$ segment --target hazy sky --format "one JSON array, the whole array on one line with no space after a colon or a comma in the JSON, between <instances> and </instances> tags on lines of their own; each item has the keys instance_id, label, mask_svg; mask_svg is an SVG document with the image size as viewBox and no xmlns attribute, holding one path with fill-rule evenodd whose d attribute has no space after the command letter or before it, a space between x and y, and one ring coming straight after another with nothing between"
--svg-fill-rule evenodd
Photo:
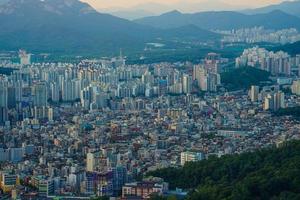
<instances>
[{"instance_id":1,"label":"hazy sky","mask_svg":"<svg viewBox=\"0 0 300 200\"><path fill-rule=\"evenodd\" d=\"M163 4L167 4L171 5L180 2L197 2L208 1L206 0L83 0L81 1L87 2L93 6L97 8L101 8L120 7L126 8L131 7L140 4L151 2ZM266 5L271 4L282 2L284 0L218 0L228 4L238 6L257 7ZM216 1L214 0L208 0L211 1Z\"/></svg>"}]
</instances>

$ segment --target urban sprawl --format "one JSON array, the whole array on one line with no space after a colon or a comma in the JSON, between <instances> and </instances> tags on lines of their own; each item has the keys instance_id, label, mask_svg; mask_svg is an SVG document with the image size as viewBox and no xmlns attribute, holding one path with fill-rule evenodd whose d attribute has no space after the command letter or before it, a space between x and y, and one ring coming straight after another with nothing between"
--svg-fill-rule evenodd
<instances>
[{"instance_id":1,"label":"urban sprawl","mask_svg":"<svg viewBox=\"0 0 300 200\"><path fill-rule=\"evenodd\" d=\"M300 84L299 76L300 62L300 55L292 56L284 52L271 52L263 48L255 47L245 50L241 56L235 59L235 68L251 67L270 72L271 80L268 84L250 86L247 90L227 91L222 83L221 74L231 61L215 53L210 53L198 65L188 62L127 65L126 60L122 55L113 59L83 60L78 63L31 63L31 55L22 49L19 53L20 63L14 63L5 59L0 62L0 68L13 69L11 75L0 75L0 186L2 195L8 199L44 199L58 197L85 199L102 196L118 199L148 199L154 193L161 195L186 195L186 191L168 189L168 183L156 177L140 177L151 171L162 168L183 166L187 162L203 160L211 156L219 157L229 154L238 154L278 144L288 140L300 138L298 120L291 117L273 115L279 109L299 106ZM242 40L246 33L251 35L251 30L239 30L225 40ZM295 30L284 30L288 33L294 35ZM294 40L292 36L283 40Z\"/></svg>"}]
</instances>

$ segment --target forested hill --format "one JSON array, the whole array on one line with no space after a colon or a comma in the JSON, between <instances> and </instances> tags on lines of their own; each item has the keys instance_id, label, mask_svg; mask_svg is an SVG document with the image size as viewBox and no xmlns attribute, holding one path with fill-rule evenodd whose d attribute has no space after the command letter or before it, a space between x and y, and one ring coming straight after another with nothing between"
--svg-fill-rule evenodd
<instances>
[{"instance_id":1,"label":"forested hill","mask_svg":"<svg viewBox=\"0 0 300 200\"><path fill-rule=\"evenodd\" d=\"M269 81L269 79L270 73L253 67L243 67L239 68L235 68L234 70L227 72L222 73L221 76L221 81L224 86L229 90L231 91L233 90L248 89L253 85L260 85L262 81L263 82Z\"/></svg>"},{"instance_id":2,"label":"forested hill","mask_svg":"<svg viewBox=\"0 0 300 200\"><path fill-rule=\"evenodd\" d=\"M284 51L294 56L300 54L300 41L290 44L288 44L272 48L271 50L276 52L277 51Z\"/></svg>"},{"instance_id":3,"label":"forested hill","mask_svg":"<svg viewBox=\"0 0 300 200\"><path fill-rule=\"evenodd\" d=\"M172 189L178 187L191 190L187 198L189 200L217 200L221 199L234 200L266 200L270 199L274 200L285 199L300 199L300 141L293 141L282 145L282 147L262 150L252 153L248 153L237 155L225 156L221 158L217 158L213 157L203 161L187 164L182 168L169 168L156 171L149 173L148 175L164 178L170 185Z\"/></svg>"}]
</instances>

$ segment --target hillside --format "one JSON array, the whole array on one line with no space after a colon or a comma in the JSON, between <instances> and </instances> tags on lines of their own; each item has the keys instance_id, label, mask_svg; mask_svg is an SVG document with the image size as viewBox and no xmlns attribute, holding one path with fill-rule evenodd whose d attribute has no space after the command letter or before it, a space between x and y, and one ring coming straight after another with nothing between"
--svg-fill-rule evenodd
<instances>
[{"instance_id":1,"label":"hillside","mask_svg":"<svg viewBox=\"0 0 300 200\"><path fill-rule=\"evenodd\" d=\"M268 72L258 69L251 67L245 67L241 68L237 68L231 71L227 72L221 74L221 83L229 90L249 89L251 85L260 85L260 81L261 82L269 81L269 77L270 75Z\"/></svg>"},{"instance_id":2,"label":"hillside","mask_svg":"<svg viewBox=\"0 0 300 200\"><path fill-rule=\"evenodd\" d=\"M239 155L224 156L220 158L212 157L207 160L187 164L182 168L169 168L155 171L148 174L149 175L163 178L170 183L171 188L181 187L179 188L192 189L186 200L219 200L224 199L231 200L272 199L300 199L300 192L299 188L300 180L300 141L294 141L285 144L279 148L272 148L263 150L259 150L253 153L246 153Z\"/></svg>"},{"instance_id":3,"label":"hillside","mask_svg":"<svg viewBox=\"0 0 300 200\"><path fill-rule=\"evenodd\" d=\"M149 37L149 28L137 25L131 22L106 14L102 14L97 12L87 4L79 2L78 0L47 0L43 1L29 0L24 1L20 0L11 0L0 7L0 43L1 49L10 50L15 50L20 48L24 48L30 51L48 51L55 52L60 51L64 52L73 51L85 51L88 49L102 51L113 51L123 47L131 47L133 48L142 47L145 38ZM140 32L145 33L140 36Z\"/></svg>"},{"instance_id":4,"label":"hillside","mask_svg":"<svg viewBox=\"0 0 300 200\"><path fill-rule=\"evenodd\" d=\"M280 10L291 15L296 15L294 16L300 17L300 11L299 13L300 7L300 0L297 0L293 1L285 1L279 4L272 5L264 7L253 9L245 10L242 12L249 14L267 13L276 10Z\"/></svg>"},{"instance_id":5,"label":"hillside","mask_svg":"<svg viewBox=\"0 0 300 200\"><path fill-rule=\"evenodd\" d=\"M295 55L300 54L300 41L298 42L296 42L292 44L288 44L276 47L271 49L271 50L275 51L279 51L281 50L286 52L290 54L291 55Z\"/></svg>"},{"instance_id":6,"label":"hillside","mask_svg":"<svg viewBox=\"0 0 300 200\"><path fill-rule=\"evenodd\" d=\"M221 39L221 35L220 34L214 33L204 29L202 29L194 25L185 25L187 26L183 26L176 28L171 28L163 31L159 36L165 39L165 40L177 38L183 38L187 40L195 40L199 41L216 40Z\"/></svg>"},{"instance_id":7,"label":"hillside","mask_svg":"<svg viewBox=\"0 0 300 200\"><path fill-rule=\"evenodd\" d=\"M32 52L53 52L70 53L74 52L83 54L88 52L108 54L119 52L121 47L124 51L136 50L140 51L143 50L147 42L155 42L156 39L165 35L169 37L178 37L176 33L166 30L160 30L155 28L137 24L133 22L106 14L99 13L90 6L77 0L46 0L42 1L32 0L8 0L6 3L0 4L0 50L16 50L23 48ZM211 38L216 34L203 30L200 39L206 39ZM193 32L186 32L180 35L180 39L191 36L196 36Z\"/></svg>"},{"instance_id":8,"label":"hillside","mask_svg":"<svg viewBox=\"0 0 300 200\"><path fill-rule=\"evenodd\" d=\"M291 107L283 108L279 109L276 113L275 111L275 115L280 116L291 116L298 119L300 118L300 106L296 106L298 107Z\"/></svg>"},{"instance_id":9,"label":"hillside","mask_svg":"<svg viewBox=\"0 0 300 200\"><path fill-rule=\"evenodd\" d=\"M172 28L179 27L187 25L194 25L200 28L209 30L214 29L221 29L226 30L259 26L263 26L268 29L275 29L296 28L300 31L300 18L288 14L281 11L276 10L268 13L249 15L244 14L237 12L228 11L208 12L202 12L190 14L185 14L178 11L174 11L163 14L159 16L147 17L140 19L135 20L135 22L143 25L152 26L158 28Z\"/></svg>"}]
</instances>

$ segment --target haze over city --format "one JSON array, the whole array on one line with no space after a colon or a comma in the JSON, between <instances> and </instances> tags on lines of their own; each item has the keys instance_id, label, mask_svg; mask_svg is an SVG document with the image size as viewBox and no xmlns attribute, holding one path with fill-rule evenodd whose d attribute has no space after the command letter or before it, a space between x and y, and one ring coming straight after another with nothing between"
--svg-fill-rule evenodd
<instances>
[{"instance_id":1,"label":"haze over city","mask_svg":"<svg viewBox=\"0 0 300 200\"><path fill-rule=\"evenodd\" d=\"M61 0L0 0L0 200L58 200L62 199L95 200L268 200L300 200L300 0L291 1L269 0Z\"/></svg>"}]
</instances>

